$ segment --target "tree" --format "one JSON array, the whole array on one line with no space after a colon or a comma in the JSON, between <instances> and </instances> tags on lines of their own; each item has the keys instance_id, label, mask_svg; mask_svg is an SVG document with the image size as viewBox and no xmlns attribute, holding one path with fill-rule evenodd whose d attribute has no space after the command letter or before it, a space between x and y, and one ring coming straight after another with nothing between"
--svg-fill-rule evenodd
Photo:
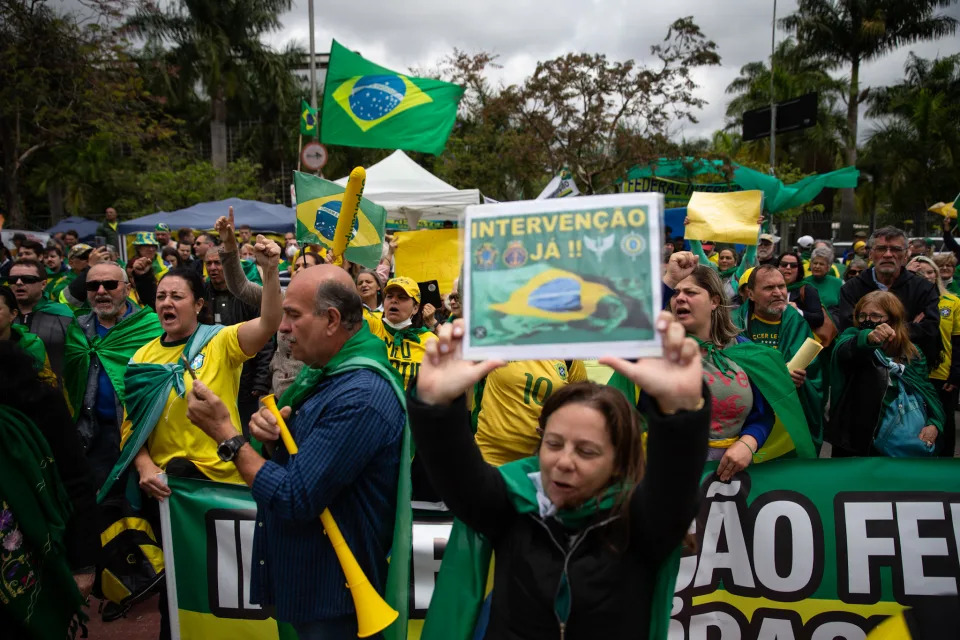
<instances>
[{"instance_id":1,"label":"tree","mask_svg":"<svg viewBox=\"0 0 960 640\"><path fill-rule=\"evenodd\" d=\"M291 0L181 0L164 10L152 4L140 9L129 24L135 33L148 39L144 54L160 55L170 91L181 103L194 99L209 102L209 118L212 165L220 170L227 166L227 140L228 102L255 86L262 96L269 96L282 113L288 111L287 107L299 99L291 69L291 52L277 53L260 41L263 35L280 28L279 15L291 8ZM162 47L168 43L173 45L168 51ZM196 95L198 88L203 91L204 97Z\"/></svg>"},{"instance_id":2,"label":"tree","mask_svg":"<svg viewBox=\"0 0 960 640\"><path fill-rule=\"evenodd\" d=\"M905 79L900 83L871 92L867 114L879 120L871 132L865 150L865 159L875 173L875 183L880 184L892 211L925 220L928 207L938 201L947 199L957 191L957 176L960 172L957 151L960 147L960 54L932 60L923 59L911 53L905 66Z\"/></svg>"},{"instance_id":3,"label":"tree","mask_svg":"<svg viewBox=\"0 0 960 640\"><path fill-rule=\"evenodd\" d=\"M867 91L861 90L859 76L861 64L878 58L898 48L915 42L943 37L956 32L957 20L936 13L937 9L951 6L957 0L798 0L798 11L780 21L783 27L795 33L801 52L822 59L826 68L833 69L848 65L850 70L847 109L846 139L844 145L846 165L857 165L858 108L868 95ZM856 208L853 189L842 189L841 194L841 237L851 237Z\"/></svg>"},{"instance_id":4,"label":"tree","mask_svg":"<svg viewBox=\"0 0 960 640\"><path fill-rule=\"evenodd\" d=\"M841 141L845 135L845 120L839 105L845 95L846 82L830 77L819 60L801 54L794 40L788 37L779 43L773 55L773 102L780 102L812 92L818 93L818 112L815 126L798 133L777 137L778 154L783 160L797 165L804 170L815 173L836 169L841 149ZM770 88L771 82L770 66L761 60L743 65L738 76L727 86L726 93L733 96L726 109L727 122L726 129L740 131L745 111L768 107L771 102ZM769 161L769 139L743 142L747 157L760 162Z\"/></svg>"},{"instance_id":5,"label":"tree","mask_svg":"<svg viewBox=\"0 0 960 640\"><path fill-rule=\"evenodd\" d=\"M149 97L144 94L141 80L125 55L125 46L116 33L94 21L82 27L72 15L56 15L47 4L28 0L5 0L0 6L0 142L3 161L3 200L10 227L26 226L23 196L25 176L41 157L46 168L56 165L74 149L95 139L114 148L162 137L166 132ZM110 18L117 8L110 2L87 3L99 16Z\"/></svg>"}]
</instances>

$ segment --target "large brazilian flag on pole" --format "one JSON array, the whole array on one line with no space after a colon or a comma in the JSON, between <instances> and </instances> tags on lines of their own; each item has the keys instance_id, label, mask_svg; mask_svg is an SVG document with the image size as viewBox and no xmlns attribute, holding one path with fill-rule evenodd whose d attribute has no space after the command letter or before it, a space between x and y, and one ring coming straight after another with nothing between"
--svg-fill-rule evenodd
<instances>
[{"instance_id":1,"label":"large brazilian flag on pole","mask_svg":"<svg viewBox=\"0 0 960 640\"><path fill-rule=\"evenodd\" d=\"M315 176L294 171L294 184L296 196L297 238L299 244L321 244L329 250L333 245L333 240L342 202L344 188L334 183ZM346 260L374 269L380 260L386 219L386 210L366 198L362 198L357 216L354 221L345 254Z\"/></svg>"},{"instance_id":2,"label":"large brazilian flag on pole","mask_svg":"<svg viewBox=\"0 0 960 640\"><path fill-rule=\"evenodd\" d=\"M348 146L416 151L438 155L442 152L456 118L459 101L465 90L457 85L434 79L409 77L377 65L344 47L334 40L332 44L322 106L320 138L323 143Z\"/></svg>"}]
</instances>

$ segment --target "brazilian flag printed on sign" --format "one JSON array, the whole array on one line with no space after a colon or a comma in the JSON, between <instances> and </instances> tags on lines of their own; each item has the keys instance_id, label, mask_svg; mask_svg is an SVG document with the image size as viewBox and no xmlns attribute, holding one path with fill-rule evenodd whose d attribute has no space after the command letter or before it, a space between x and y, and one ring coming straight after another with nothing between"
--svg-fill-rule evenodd
<instances>
[{"instance_id":1,"label":"brazilian flag printed on sign","mask_svg":"<svg viewBox=\"0 0 960 640\"><path fill-rule=\"evenodd\" d=\"M557 332L565 333L563 342L575 341L591 342L604 335L611 339L636 339L636 329L652 330L652 320L645 311L644 290L628 281L580 274L544 263L496 271L477 271L473 272L472 299L474 324L473 343L478 346L489 344L547 344L558 342Z\"/></svg>"},{"instance_id":2,"label":"brazilian flag printed on sign","mask_svg":"<svg viewBox=\"0 0 960 640\"><path fill-rule=\"evenodd\" d=\"M294 182L297 200L297 239L300 244L319 244L332 249L335 230L339 217L344 188L332 182L302 172L294 172ZM376 268L382 253L382 246L386 217L385 209L368 200L363 198L349 238L345 255L346 259L369 268Z\"/></svg>"},{"instance_id":3,"label":"brazilian flag printed on sign","mask_svg":"<svg viewBox=\"0 0 960 640\"><path fill-rule=\"evenodd\" d=\"M320 138L323 143L372 148L401 149L438 155L442 152L455 120L463 89L457 85L429 78L409 77L373 64L333 40L322 108Z\"/></svg>"}]
</instances>

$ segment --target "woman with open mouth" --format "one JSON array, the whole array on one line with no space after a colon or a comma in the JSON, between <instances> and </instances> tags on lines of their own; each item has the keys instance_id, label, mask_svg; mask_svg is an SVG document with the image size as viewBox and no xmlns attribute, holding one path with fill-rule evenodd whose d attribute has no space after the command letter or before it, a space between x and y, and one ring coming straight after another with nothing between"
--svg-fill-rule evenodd
<instances>
[{"instance_id":1,"label":"woman with open mouth","mask_svg":"<svg viewBox=\"0 0 960 640\"><path fill-rule=\"evenodd\" d=\"M125 418L121 429L122 453L102 492L106 492L111 484L131 462L138 472L140 487L149 495L161 501L171 492L158 476L172 466L177 474L243 484L235 465L220 458L218 444L188 421L186 395L195 380L203 382L225 401L238 437L241 431L237 401L241 369L244 362L255 355L277 331L282 316L278 268L280 248L260 235L257 242L257 263L265 269L260 318L227 327L200 323L200 315L207 301L202 298L204 287L201 276L190 267L178 267L164 274L157 285L156 310L164 334L137 350L126 372Z\"/></svg>"},{"instance_id":2,"label":"woman with open mouth","mask_svg":"<svg viewBox=\"0 0 960 640\"><path fill-rule=\"evenodd\" d=\"M439 340L428 342L417 385L408 402L411 430L430 477L457 520L447 546L423 632L454 640L476 637L472 625L484 602L490 555L495 552L493 596L484 638L644 638L650 625L651 601L659 570L683 539L696 512L698 484L706 451L710 396L703 384L701 362L695 341L686 338L685 329L664 311L656 323L664 345L663 358L628 362L614 357L600 360L645 389L640 403L648 424L647 465L641 441L641 415L618 389L589 382L572 383L555 392L545 401L539 422L542 433L536 455L496 467L485 463L473 438L464 392L505 362L468 362L459 358L464 329L462 319L441 327Z\"/></svg>"}]
</instances>

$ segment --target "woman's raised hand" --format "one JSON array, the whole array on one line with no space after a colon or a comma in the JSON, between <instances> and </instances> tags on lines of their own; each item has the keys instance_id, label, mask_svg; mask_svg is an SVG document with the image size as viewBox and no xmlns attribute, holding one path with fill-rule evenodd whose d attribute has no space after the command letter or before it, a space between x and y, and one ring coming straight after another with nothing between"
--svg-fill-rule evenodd
<instances>
[{"instance_id":1,"label":"woman's raised hand","mask_svg":"<svg viewBox=\"0 0 960 640\"><path fill-rule=\"evenodd\" d=\"M462 318L451 324L444 324L440 329L437 340L429 340L425 346L425 354L417 377L416 394L419 399L428 405L444 405L449 404L492 371L501 366L506 365L506 361L494 360L474 362L461 359L461 345L464 333Z\"/></svg>"},{"instance_id":2,"label":"woman's raised hand","mask_svg":"<svg viewBox=\"0 0 960 640\"><path fill-rule=\"evenodd\" d=\"M656 328L662 339L663 353L662 358L643 358L634 362L612 357L600 358L599 363L609 366L629 379L655 399L663 413L671 413L681 410L693 410L699 408L702 402L702 364L699 346L693 339L686 336L686 329L667 311L662 311L657 319Z\"/></svg>"},{"instance_id":3,"label":"woman's raised hand","mask_svg":"<svg viewBox=\"0 0 960 640\"><path fill-rule=\"evenodd\" d=\"M223 246L223 250L227 252L235 252L239 249L235 233L234 211L231 205L228 210L228 216L222 216L217 219L214 227L220 238Z\"/></svg>"}]
</instances>

